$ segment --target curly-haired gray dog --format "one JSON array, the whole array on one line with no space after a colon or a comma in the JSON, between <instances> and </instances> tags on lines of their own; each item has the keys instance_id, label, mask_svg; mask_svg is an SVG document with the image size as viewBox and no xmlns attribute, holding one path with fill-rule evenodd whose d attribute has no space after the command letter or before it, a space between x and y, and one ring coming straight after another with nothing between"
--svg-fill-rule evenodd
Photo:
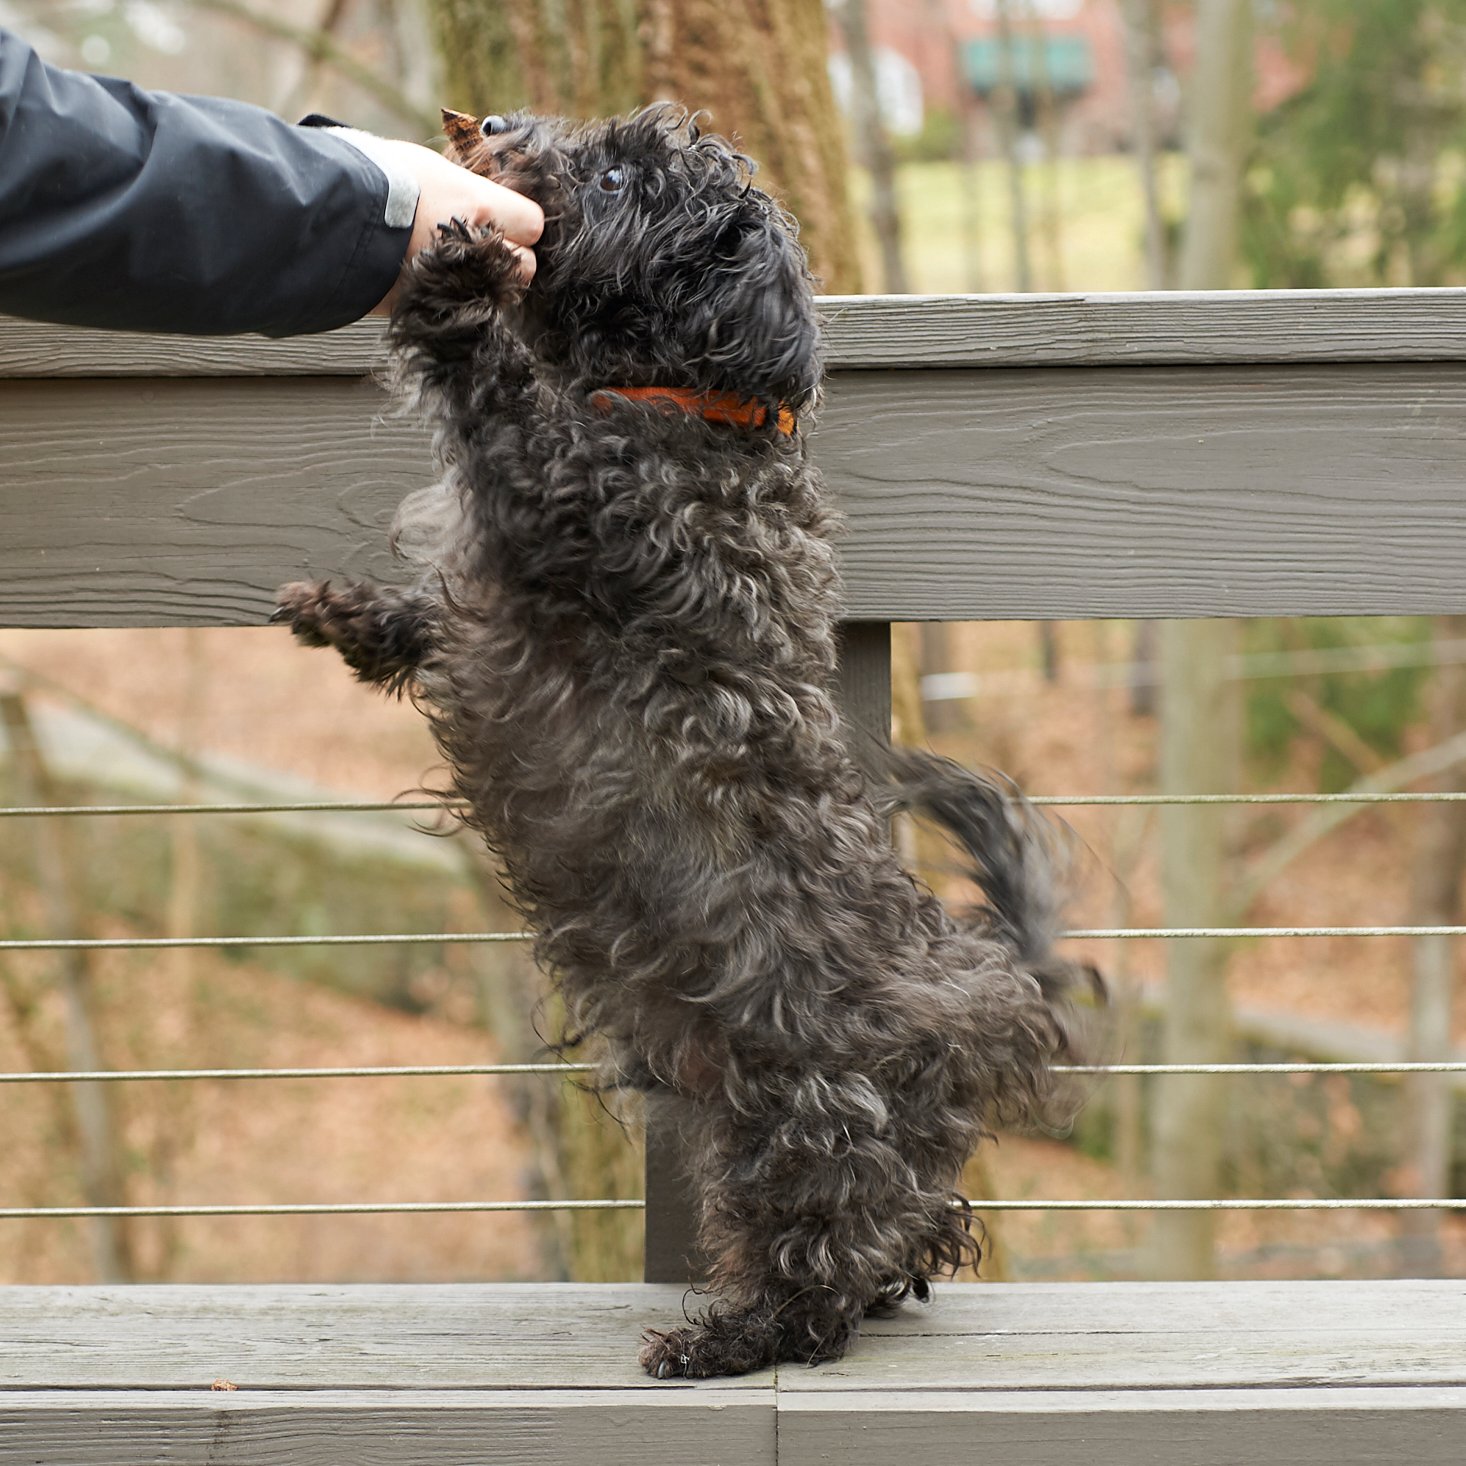
<instances>
[{"instance_id":1,"label":"curly-haired gray dog","mask_svg":"<svg viewBox=\"0 0 1466 1466\"><path fill-rule=\"evenodd\" d=\"M471 824L485 836L537 933L537 956L560 984L573 1029L603 1041L610 1082L670 1089L682 1098L715 1302L687 1326L648 1335L641 1360L654 1375L703 1377L842 1355L864 1315L977 1258L967 1216L953 1196L963 1164L990 1125L1038 1113L1051 1092L1050 1062L1067 1050L1069 996L1082 974L1050 951L1056 916L1048 834L1005 786L925 755L902 754L883 786L859 769L832 698L837 597L830 504L804 444L821 374L811 279L789 217L751 183L748 162L681 112L665 107L586 126L535 117L445 118L457 160L539 200L549 219L528 291L498 235L453 226L413 268L390 328L399 370L435 419L444 483L406 501L398 535L427 569L411 590L305 583L284 588L280 615L306 643L335 646L364 681L413 692L428 715ZM897 805L924 805L967 846L988 904L959 921L897 863L885 822Z\"/></svg>"}]
</instances>

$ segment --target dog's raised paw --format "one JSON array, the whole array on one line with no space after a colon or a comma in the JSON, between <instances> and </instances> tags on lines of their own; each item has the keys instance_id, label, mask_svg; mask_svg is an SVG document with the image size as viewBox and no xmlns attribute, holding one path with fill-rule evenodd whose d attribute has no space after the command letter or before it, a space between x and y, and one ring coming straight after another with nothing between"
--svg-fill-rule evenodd
<instances>
[{"instance_id":1,"label":"dog's raised paw","mask_svg":"<svg viewBox=\"0 0 1466 1466\"><path fill-rule=\"evenodd\" d=\"M401 591L361 582L346 583L337 588L330 582L295 582L281 588L272 622L288 624L295 637L305 645L335 648L360 679L396 693L402 692L410 683L432 644L434 611L431 602L411 591Z\"/></svg>"},{"instance_id":2,"label":"dog's raised paw","mask_svg":"<svg viewBox=\"0 0 1466 1466\"><path fill-rule=\"evenodd\" d=\"M394 314L399 315L428 312L461 325L520 298L525 288L520 262L498 228L473 228L456 218L439 226L437 243L422 251L407 268L402 296Z\"/></svg>"},{"instance_id":3,"label":"dog's raised paw","mask_svg":"<svg viewBox=\"0 0 1466 1466\"><path fill-rule=\"evenodd\" d=\"M286 624L297 638L307 645L326 646L332 643L325 629L331 619L332 589L330 581L302 582L287 583L277 591L276 606L269 619L272 624Z\"/></svg>"}]
</instances>

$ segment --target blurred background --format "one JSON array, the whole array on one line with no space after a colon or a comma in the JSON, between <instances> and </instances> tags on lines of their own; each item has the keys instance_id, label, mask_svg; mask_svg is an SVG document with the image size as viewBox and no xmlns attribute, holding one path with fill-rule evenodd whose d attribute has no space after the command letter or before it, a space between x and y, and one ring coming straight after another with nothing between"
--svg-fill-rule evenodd
<instances>
[{"instance_id":1,"label":"blurred background","mask_svg":"<svg viewBox=\"0 0 1466 1466\"><path fill-rule=\"evenodd\" d=\"M429 140L440 103L483 113L524 106L589 115L676 96L740 137L793 211L829 293L1444 286L1466 282L1466 0L591 0L0 0L0 16L53 60L169 89L240 96L293 117L319 110L382 133ZM1007 771L1038 796L1460 790L1466 751L1466 616L1427 619L897 626L894 631L895 736ZM638 1196L636 1140L602 1105L558 1078L465 1078L118 1084L86 1101L61 1084L5 1088L6 1206ZM433 780L434 753L416 712L358 690L336 661L267 630L0 632L0 802L386 800ZM0 974L0 1070L213 1067L472 1063L538 1058L556 1019L518 946L4 954ZM0 937L517 930L473 841L426 838L405 814L13 819L0 828ZM1108 1078L1068 1136L1003 1138L966 1178L975 1197L1124 1199L1171 1195L1308 1197L1462 1195L1462 1078L1292 1074L1195 1079ZM1466 854L1462 805L1264 805L1162 811L1145 804L1064 809L1089 852L1081 926L1458 924ZM1375 1062L1458 1058L1460 945L1443 937L1079 943L1112 976L1124 1058ZM638 1217L565 1215L0 1222L0 1282L636 1277ZM1466 1266L1466 1224L1452 1213L1062 1214L991 1216L990 1277L1458 1275ZM948 878L921 834L901 834L937 886ZM1195 890L1176 872L1215 872Z\"/></svg>"}]
</instances>

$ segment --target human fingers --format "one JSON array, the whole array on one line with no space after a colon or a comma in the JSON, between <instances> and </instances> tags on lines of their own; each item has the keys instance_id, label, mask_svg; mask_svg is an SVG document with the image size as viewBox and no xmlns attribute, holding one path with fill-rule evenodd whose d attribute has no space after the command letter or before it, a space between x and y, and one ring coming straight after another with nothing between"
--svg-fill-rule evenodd
<instances>
[{"instance_id":1,"label":"human fingers","mask_svg":"<svg viewBox=\"0 0 1466 1466\"><path fill-rule=\"evenodd\" d=\"M511 245L531 247L540 239L544 226L543 210L534 201L498 183L470 172L423 148L424 157L419 159L418 177L420 192L418 211L420 219L425 213L435 225L450 218L460 218L471 225L497 227Z\"/></svg>"},{"instance_id":2,"label":"human fingers","mask_svg":"<svg viewBox=\"0 0 1466 1466\"><path fill-rule=\"evenodd\" d=\"M536 269L536 258L533 251L520 245L507 245L518 261L522 280L527 285L533 280Z\"/></svg>"},{"instance_id":3,"label":"human fingers","mask_svg":"<svg viewBox=\"0 0 1466 1466\"><path fill-rule=\"evenodd\" d=\"M522 280L527 284L535 277L536 260L530 246L540 238L544 223L543 212L535 202L506 187L467 171L427 148L402 141L385 142L415 178L420 192L403 261L404 265L438 242L440 226L456 219L474 228L494 227L500 231L518 263ZM381 315L389 314L400 287L400 277L371 313Z\"/></svg>"}]
</instances>

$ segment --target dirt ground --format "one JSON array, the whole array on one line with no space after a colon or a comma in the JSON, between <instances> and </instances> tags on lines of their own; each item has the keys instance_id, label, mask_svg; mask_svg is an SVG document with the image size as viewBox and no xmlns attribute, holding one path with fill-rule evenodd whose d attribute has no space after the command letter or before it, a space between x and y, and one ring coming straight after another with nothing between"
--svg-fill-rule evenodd
<instances>
[{"instance_id":1,"label":"dirt ground","mask_svg":"<svg viewBox=\"0 0 1466 1466\"><path fill-rule=\"evenodd\" d=\"M503 1198L523 1194L524 1146L493 1080L402 1079L201 1083L184 1100L170 1085L130 1086L123 1117L136 1200L175 1201ZM332 656L296 650L279 630L0 632L0 666L28 670L36 696L83 706L140 729L162 744L223 754L306 779L341 797L391 798L430 776L435 755L417 712L359 689ZM114 1065L306 1065L480 1062L493 1056L483 1034L438 1013L413 1017L279 977L263 966L199 954L185 967L119 953L100 966ZM1115 626L1059 627L1060 678L1044 682L1032 626L986 625L954 628L950 665L979 674L979 695L960 706L961 728L932 736L944 752L1005 768L1035 794L1142 792L1153 787L1154 723L1127 713L1123 691L1092 689L1091 666L1121 659L1127 644ZM431 1218L215 1219L136 1224L133 1239L144 1274L177 1280L498 1278L532 1275L537 1261L529 1224L516 1216ZM1401 939L1262 940L1241 945L1230 966L1230 991L1238 1004L1403 1034L1408 1008L1408 945ZM1244 917L1250 924L1406 922L1409 812L1359 815L1289 868ZM1398 1221L1364 1214L1272 1216L1228 1212L1218 1222L1224 1267L1254 1276L1363 1274L1385 1264ZM1016 1276L1127 1276L1143 1270L1145 1216L1012 1213L992 1221ZM1159 925L1155 812L1080 809L1067 815L1092 856L1078 925ZM1053 1140L1004 1139L972 1181L1005 1197L1146 1195L1147 1182ZM54 1173L67 1115L57 1092L24 1085L7 1093L7 1195L19 1204L62 1204L68 1183ZM0 1281L79 1282L88 1276L87 1239L79 1224L0 1223ZM1083 944L1120 982L1145 987L1162 977L1161 943ZM1247 858L1262 851L1302 815L1283 808L1249 819L1238 831ZM32 1067L13 1013L0 1012L0 1065ZM1455 1262L1466 1263L1461 1225L1449 1222L1445 1234ZM1311 769L1301 760L1282 787L1310 788Z\"/></svg>"}]
</instances>

